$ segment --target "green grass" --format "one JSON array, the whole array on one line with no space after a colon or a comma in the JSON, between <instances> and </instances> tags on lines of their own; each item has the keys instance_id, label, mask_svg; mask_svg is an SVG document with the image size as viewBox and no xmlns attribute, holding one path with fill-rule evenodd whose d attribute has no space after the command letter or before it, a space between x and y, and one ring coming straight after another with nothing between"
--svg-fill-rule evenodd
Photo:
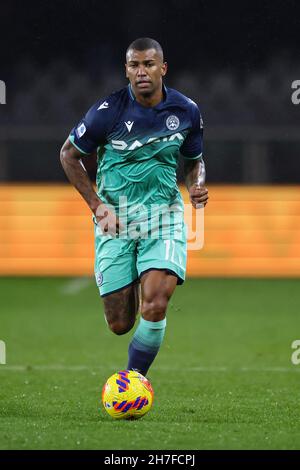
<instances>
[{"instance_id":1,"label":"green grass","mask_svg":"<svg viewBox=\"0 0 300 470\"><path fill-rule=\"evenodd\" d=\"M109 332L104 321L102 304L93 281L89 279L80 291L67 295L68 279L11 279L0 279L0 338L7 343L7 366L0 365L0 449L257 449L300 449L300 367L291 363L291 341L300 338L300 292L298 280L189 280L175 292L168 310L168 325L164 344L149 374L155 393L155 403L149 414L139 421L115 421L101 408L101 390L106 378L118 369L126 367L128 344L131 334L119 337Z\"/></svg>"}]
</instances>

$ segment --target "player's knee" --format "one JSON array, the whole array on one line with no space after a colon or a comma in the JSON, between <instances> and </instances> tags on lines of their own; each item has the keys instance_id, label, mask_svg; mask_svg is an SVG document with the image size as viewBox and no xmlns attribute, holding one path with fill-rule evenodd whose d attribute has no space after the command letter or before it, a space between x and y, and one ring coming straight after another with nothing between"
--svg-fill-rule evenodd
<instances>
[{"instance_id":1,"label":"player's knee","mask_svg":"<svg viewBox=\"0 0 300 470\"><path fill-rule=\"evenodd\" d=\"M122 322L124 321L111 321L113 322L108 322L108 325L111 331L117 335L123 335L130 331L133 327L134 325L134 321Z\"/></svg>"},{"instance_id":2,"label":"player's knee","mask_svg":"<svg viewBox=\"0 0 300 470\"><path fill-rule=\"evenodd\" d=\"M144 318L149 321L159 321L165 318L165 316L168 304L168 299L164 296L158 296L153 299L149 300L144 300L142 306L142 312L143 318Z\"/></svg>"}]
</instances>

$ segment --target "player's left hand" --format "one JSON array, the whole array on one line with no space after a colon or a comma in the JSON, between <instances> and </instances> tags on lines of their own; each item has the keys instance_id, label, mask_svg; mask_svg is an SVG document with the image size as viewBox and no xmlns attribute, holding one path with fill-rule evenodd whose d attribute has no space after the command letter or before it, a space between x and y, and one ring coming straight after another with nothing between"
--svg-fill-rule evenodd
<instances>
[{"instance_id":1,"label":"player's left hand","mask_svg":"<svg viewBox=\"0 0 300 470\"><path fill-rule=\"evenodd\" d=\"M203 207L207 204L209 197L207 188L203 187L201 187L197 184L193 184L189 189L189 192L190 200L194 208L198 208Z\"/></svg>"}]
</instances>

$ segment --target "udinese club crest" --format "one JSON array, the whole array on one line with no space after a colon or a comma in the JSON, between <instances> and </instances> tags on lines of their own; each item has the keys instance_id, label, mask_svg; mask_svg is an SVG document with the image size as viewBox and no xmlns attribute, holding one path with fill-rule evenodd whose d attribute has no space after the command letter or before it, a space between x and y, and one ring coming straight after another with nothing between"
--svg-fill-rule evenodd
<instances>
[{"instance_id":1,"label":"udinese club crest","mask_svg":"<svg viewBox=\"0 0 300 470\"><path fill-rule=\"evenodd\" d=\"M174 130L178 129L180 122L177 116L173 115L172 115L168 117L166 121L166 125L169 130Z\"/></svg>"}]
</instances>

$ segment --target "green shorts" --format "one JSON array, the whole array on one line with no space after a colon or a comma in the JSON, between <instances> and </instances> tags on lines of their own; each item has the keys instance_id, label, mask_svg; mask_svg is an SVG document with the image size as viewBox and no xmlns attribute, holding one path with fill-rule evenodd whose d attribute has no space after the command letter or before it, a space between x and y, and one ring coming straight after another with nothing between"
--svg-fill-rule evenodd
<instances>
[{"instance_id":1,"label":"green shorts","mask_svg":"<svg viewBox=\"0 0 300 470\"><path fill-rule=\"evenodd\" d=\"M177 284L182 284L185 278L187 245L186 238L186 228L183 221L180 237L169 239L142 238L134 239L114 238L109 235L103 235L95 223L95 272L96 282L102 297L122 289L139 280L143 273L152 269L165 270L177 276Z\"/></svg>"}]
</instances>

